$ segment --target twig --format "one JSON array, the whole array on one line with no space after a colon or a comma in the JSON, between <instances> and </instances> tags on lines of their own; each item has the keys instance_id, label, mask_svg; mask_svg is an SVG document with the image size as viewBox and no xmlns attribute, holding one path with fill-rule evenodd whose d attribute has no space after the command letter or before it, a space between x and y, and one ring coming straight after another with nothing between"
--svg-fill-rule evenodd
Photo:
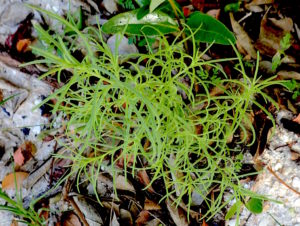
<instances>
[{"instance_id":1,"label":"twig","mask_svg":"<svg viewBox=\"0 0 300 226\"><path fill-rule=\"evenodd\" d=\"M267 168L272 175L276 177L277 180L278 178L279 182L280 182L288 188L297 194L300 195L300 192L296 190L292 187L290 186L281 179L271 168L272 167L267 166Z\"/></svg>"},{"instance_id":2,"label":"twig","mask_svg":"<svg viewBox=\"0 0 300 226\"><path fill-rule=\"evenodd\" d=\"M178 14L177 11L175 3L174 4L173 0L168 0L173 10L177 21L179 26L180 31L182 31L182 37L184 41L185 39L184 43L184 46L187 53L189 52L187 41L185 40L186 37L184 32L183 31L183 27Z\"/></svg>"}]
</instances>

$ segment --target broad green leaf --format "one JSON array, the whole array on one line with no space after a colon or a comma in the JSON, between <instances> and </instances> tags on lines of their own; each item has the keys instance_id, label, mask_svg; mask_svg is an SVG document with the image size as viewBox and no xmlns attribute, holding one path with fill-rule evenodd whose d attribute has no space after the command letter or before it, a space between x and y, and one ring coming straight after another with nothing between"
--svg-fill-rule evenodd
<instances>
[{"instance_id":1,"label":"broad green leaf","mask_svg":"<svg viewBox=\"0 0 300 226\"><path fill-rule=\"evenodd\" d=\"M258 214L262 212L263 210L263 200L261 199L256 198L252 198L245 204L247 205L245 205L247 209L251 212L255 214Z\"/></svg>"},{"instance_id":2,"label":"broad green leaf","mask_svg":"<svg viewBox=\"0 0 300 226\"><path fill-rule=\"evenodd\" d=\"M139 6L140 7L149 6L150 2L150 0L136 0L136 2Z\"/></svg>"},{"instance_id":3,"label":"broad green leaf","mask_svg":"<svg viewBox=\"0 0 300 226\"><path fill-rule=\"evenodd\" d=\"M143 17L149 13L149 9L148 6L144 6L144 7L139 8L137 14L137 19L139 20L143 18Z\"/></svg>"},{"instance_id":4,"label":"broad green leaf","mask_svg":"<svg viewBox=\"0 0 300 226\"><path fill-rule=\"evenodd\" d=\"M160 5L164 2L166 1L164 0L151 0L149 8L150 10L150 12L152 12Z\"/></svg>"},{"instance_id":5,"label":"broad green leaf","mask_svg":"<svg viewBox=\"0 0 300 226\"><path fill-rule=\"evenodd\" d=\"M194 35L195 39L198 41L203 42L210 43L214 42L218 44L228 45L232 44L229 42L235 43L236 40L232 32L230 32L226 26L222 23L214 18L206 14L204 14L200 12L195 12L190 15L190 16L187 22L187 24L194 32L197 31ZM189 33L188 30L187 33Z\"/></svg>"},{"instance_id":6,"label":"broad green leaf","mask_svg":"<svg viewBox=\"0 0 300 226\"><path fill-rule=\"evenodd\" d=\"M228 220L234 216L236 212L238 212L239 209L241 205L241 201L239 200L237 201L236 202L236 203L232 205L230 209L228 211L225 217L225 220Z\"/></svg>"},{"instance_id":7,"label":"broad green leaf","mask_svg":"<svg viewBox=\"0 0 300 226\"><path fill-rule=\"evenodd\" d=\"M137 18L138 10L135 10L123 13L122 13L115 16L105 23L102 27L103 32L107 33L112 34L125 31L126 34L137 35L144 35L144 34L148 36L164 34L173 33L171 32L179 31L179 29L176 22L166 14L159 11L147 14L139 20Z\"/></svg>"}]
</instances>

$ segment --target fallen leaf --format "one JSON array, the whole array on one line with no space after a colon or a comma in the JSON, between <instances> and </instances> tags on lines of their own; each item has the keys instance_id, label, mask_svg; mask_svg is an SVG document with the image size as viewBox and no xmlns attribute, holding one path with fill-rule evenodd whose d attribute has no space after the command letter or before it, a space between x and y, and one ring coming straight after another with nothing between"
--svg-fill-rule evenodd
<instances>
[{"instance_id":1,"label":"fallen leaf","mask_svg":"<svg viewBox=\"0 0 300 226\"><path fill-rule=\"evenodd\" d=\"M16 48L18 52L24 52L28 51L28 48L31 43L30 39L21 39L20 41L19 39L16 45Z\"/></svg>"},{"instance_id":2,"label":"fallen leaf","mask_svg":"<svg viewBox=\"0 0 300 226\"><path fill-rule=\"evenodd\" d=\"M172 218L174 222L177 226L188 226L188 222L186 216L186 214L184 212L180 207L176 207L174 203L169 199L166 200L167 207Z\"/></svg>"},{"instance_id":3,"label":"fallen leaf","mask_svg":"<svg viewBox=\"0 0 300 226\"><path fill-rule=\"evenodd\" d=\"M209 10L206 14L207 14L217 19L219 19L220 13L221 10L219 9L213 9Z\"/></svg>"},{"instance_id":4,"label":"fallen leaf","mask_svg":"<svg viewBox=\"0 0 300 226\"><path fill-rule=\"evenodd\" d=\"M300 73L299 73L295 71L287 71L281 70L283 71L280 71L276 74L282 79L291 79L300 80Z\"/></svg>"},{"instance_id":5,"label":"fallen leaf","mask_svg":"<svg viewBox=\"0 0 300 226\"><path fill-rule=\"evenodd\" d=\"M17 187L19 190L22 185L23 181L27 178L29 174L25 172L14 172L16 173L11 173L5 176L3 180L2 181L2 189L4 190L15 189ZM16 180L16 185L15 182L15 178Z\"/></svg>"},{"instance_id":6,"label":"fallen leaf","mask_svg":"<svg viewBox=\"0 0 300 226\"><path fill-rule=\"evenodd\" d=\"M129 191L135 193L135 190L132 184L127 180L126 179L124 176L120 175L118 175L116 179L116 189L120 190L124 190Z\"/></svg>"},{"instance_id":7,"label":"fallen leaf","mask_svg":"<svg viewBox=\"0 0 300 226\"><path fill-rule=\"evenodd\" d=\"M155 226L162 225L162 223L158 218L154 218L156 219L152 219L151 221L146 222L145 226Z\"/></svg>"},{"instance_id":8,"label":"fallen leaf","mask_svg":"<svg viewBox=\"0 0 300 226\"><path fill-rule=\"evenodd\" d=\"M124 209L121 209L120 212L120 217L124 223L124 225L133 226L133 220L130 212Z\"/></svg>"},{"instance_id":9,"label":"fallen leaf","mask_svg":"<svg viewBox=\"0 0 300 226\"><path fill-rule=\"evenodd\" d=\"M264 10L259 6L262 5L270 4L274 3L274 0L253 0L253 1L247 4L245 4L245 8L249 10L249 11L256 12L261 12ZM261 9L261 11L258 11L258 9Z\"/></svg>"},{"instance_id":10,"label":"fallen leaf","mask_svg":"<svg viewBox=\"0 0 300 226\"><path fill-rule=\"evenodd\" d=\"M299 123L300 125L300 115L299 113L297 117L293 119L293 121Z\"/></svg>"},{"instance_id":11,"label":"fallen leaf","mask_svg":"<svg viewBox=\"0 0 300 226\"><path fill-rule=\"evenodd\" d=\"M110 223L110 226L120 226L120 225L117 219L116 213L113 213L113 217Z\"/></svg>"},{"instance_id":12,"label":"fallen leaf","mask_svg":"<svg viewBox=\"0 0 300 226\"><path fill-rule=\"evenodd\" d=\"M146 186L148 186L150 184L150 180L148 175L146 171L144 170L139 170L137 174L140 181L140 182ZM146 189L150 192L153 193L155 192L152 186L151 185Z\"/></svg>"},{"instance_id":13,"label":"fallen leaf","mask_svg":"<svg viewBox=\"0 0 300 226\"><path fill-rule=\"evenodd\" d=\"M150 201L147 197L144 204L144 210L160 210L161 208L161 206L151 200Z\"/></svg>"},{"instance_id":14,"label":"fallen leaf","mask_svg":"<svg viewBox=\"0 0 300 226\"><path fill-rule=\"evenodd\" d=\"M261 22L260 28L260 32L259 37L255 45L256 48L260 50L261 53L268 56L273 57L276 53L281 47L280 42L282 39L286 34L291 32L293 28L293 22L291 18L286 17L278 20L274 18L267 18L268 13L266 13L263 18Z\"/></svg>"},{"instance_id":15,"label":"fallen leaf","mask_svg":"<svg viewBox=\"0 0 300 226\"><path fill-rule=\"evenodd\" d=\"M62 225L63 226L80 226L82 225L77 215L72 212L69 212L63 216Z\"/></svg>"},{"instance_id":16,"label":"fallen leaf","mask_svg":"<svg viewBox=\"0 0 300 226\"><path fill-rule=\"evenodd\" d=\"M30 158L32 158L36 152L36 148L34 144L33 143L29 141L25 141L14 153L14 161L17 166L21 166L25 164Z\"/></svg>"},{"instance_id":17,"label":"fallen leaf","mask_svg":"<svg viewBox=\"0 0 300 226\"><path fill-rule=\"evenodd\" d=\"M18 226L18 221L14 220L12 220L12 222L10 226Z\"/></svg>"},{"instance_id":18,"label":"fallen leaf","mask_svg":"<svg viewBox=\"0 0 300 226\"><path fill-rule=\"evenodd\" d=\"M145 224L148 220L150 216L149 212L146 210L142 210L138 216L138 218L137 218L135 223L136 223L137 226L141 226Z\"/></svg>"},{"instance_id":19,"label":"fallen leaf","mask_svg":"<svg viewBox=\"0 0 300 226\"><path fill-rule=\"evenodd\" d=\"M256 51L254 48L253 44L252 44L253 42L246 32L244 30L240 24L235 20L233 15L234 14L230 13L230 19L233 31L235 33L237 40L237 46L239 49L239 51L241 47L251 58L256 59L257 56Z\"/></svg>"},{"instance_id":20,"label":"fallen leaf","mask_svg":"<svg viewBox=\"0 0 300 226\"><path fill-rule=\"evenodd\" d=\"M296 161L300 159L300 154L297 152L291 151L291 159L292 161Z\"/></svg>"}]
</instances>

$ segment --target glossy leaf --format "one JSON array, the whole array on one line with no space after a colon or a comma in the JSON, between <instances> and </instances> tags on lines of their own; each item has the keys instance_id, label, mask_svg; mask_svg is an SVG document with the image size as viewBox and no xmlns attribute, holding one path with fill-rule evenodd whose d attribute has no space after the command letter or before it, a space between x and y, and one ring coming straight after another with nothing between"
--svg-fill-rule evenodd
<instances>
[{"instance_id":1,"label":"glossy leaf","mask_svg":"<svg viewBox=\"0 0 300 226\"><path fill-rule=\"evenodd\" d=\"M198 41L203 42L210 43L214 42L218 44L228 45L232 44L229 42L235 43L236 40L232 32L230 32L226 26L222 23L214 18L206 14L204 14L200 12L195 12L190 15L190 16L187 22L187 24L194 32L197 31L194 35L195 39Z\"/></svg>"},{"instance_id":2,"label":"glossy leaf","mask_svg":"<svg viewBox=\"0 0 300 226\"><path fill-rule=\"evenodd\" d=\"M150 0L136 0L136 3L140 6L138 7L142 7L149 6L150 2Z\"/></svg>"},{"instance_id":3,"label":"glossy leaf","mask_svg":"<svg viewBox=\"0 0 300 226\"><path fill-rule=\"evenodd\" d=\"M258 214L262 212L263 210L263 200L256 198L252 198L245 204L247 205L245 205L247 209L251 212L255 214Z\"/></svg>"},{"instance_id":4,"label":"glossy leaf","mask_svg":"<svg viewBox=\"0 0 300 226\"><path fill-rule=\"evenodd\" d=\"M126 34L137 35L145 35L149 36L156 35L172 33L172 32L179 31L179 29L175 21L166 14L159 11L147 14L139 20L137 19L138 10L134 10L132 11L119 14L112 18L102 26L102 30L106 33L113 34L125 31Z\"/></svg>"},{"instance_id":5,"label":"glossy leaf","mask_svg":"<svg viewBox=\"0 0 300 226\"><path fill-rule=\"evenodd\" d=\"M150 12L152 12L159 6L164 2L166 1L164 0L151 0L150 7L149 5Z\"/></svg>"},{"instance_id":6,"label":"glossy leaf","mask_svg":"<svg viewBox=\"0 0 300 226\"><path fill-rule=\"evenodd\" d=\"M137 19L140 20L141 19L149 13L149 9L148 6L144 6L140 8L139 7L137 14Z\"/></svg>"}]
</instances>

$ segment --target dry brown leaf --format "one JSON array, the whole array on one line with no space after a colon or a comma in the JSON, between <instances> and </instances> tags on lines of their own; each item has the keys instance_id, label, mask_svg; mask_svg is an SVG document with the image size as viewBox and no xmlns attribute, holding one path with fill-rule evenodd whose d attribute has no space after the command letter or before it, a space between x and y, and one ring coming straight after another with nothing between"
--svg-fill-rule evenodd
<instances>
[{"instance_id":1,"label":"dry brown leaf","mask_svg":"<svg viewBox=\"0 0 300 226\"><path fill-rule=\"evenodd\" d=\"M283 71L280 71L276 74L282 79L291 79L300 80L300 73L299 73L295 71L287 71L281 70Z\"/></svg>"},{"instance_id":2,"label":"dry brown leaf","mask_svg":"<svg viewBox=\"0 0 300 226\"><path fill-rule=\"evenodd\" d=\"M261 5L271 4L274 3L274 0L253 0L253 1L247 4L245 4L245 8L251 11L257 12L257 9L256 11L257 7L259 7Z\"/></svg>"},{"instance_id":3,"label":"dry brown leaf","mask_svg":"<svg viewBox=\"0 0 300 226\"><path fill-rule=\"evenodd\" d=\"M18 226L18 222L15 220L13 220L10 226Z\"/></svg>"},{"instance_id":4,"label":"dry brown leaf","mask_svg":"<svg viewBox=\"0 0 300 226\"><path fill-rule=\"evenodd\" d=\"M117 219L116 213L113 213L113 217L110 223L110 226L120 226L120 224Z\"/></svg>"},{"instance_id":5,"label":"dry brown leaf","mask_svg":"<svg viewBox=\"0 0 300 226\"><path fill-rule=\"evenodd\" d=\"M28 51L28 48L31 43L30 39L22 39L18 41L16 47L18 52L24 52Z\"/></svg>"},{"instance_id":6,"label":"dry brown leaf","mask_svg":"<svg viewBox=\"0 0 300 226\"><path fill-rule=\"evenodd\" d=\"M33 143L29 141L25 141L14 153L14 162L15 162L17 166L21 166L25 164L31 157L33 157L36 152L36 148L34 144Z\"/></svg>"},{"instance_id":7,"label":"dry brown leaf","mask_svg":"<svg viewBox=\"0 0 300 226\"><path fill-rule=\"evenodd\" d=\"M299 113L297 117L293 119L293 121L299 123L300 125L300 115Z\"/></svg>"},{"instance_id":8,"label":"dry brown leaf","mask_svg":"<svg viewBox=\"0 0 300 226\"><path fill-rule=\"evenodd\" d=\"M147 197L144 204L144 209L147 210L160 210L161 208L161 206L157 204L158 203L151 201L153 200L149 200Z\"/></svg>"},{"instance_id":9,"label":"dry brown leaf","mask_svg":"<svg viewBox=\"0 0 300 226\"><path fill-rule=\"evenodd\" d=\"M73 213L68 213L65 217L62 222L62 226L80 226L82 225L77 215Z\"/></svg>"},{"instance_id":10,"label":"dry brown leaf","mask_svg":"<svg viewBox=\"0 0 300 226\"><path fill-rule=\"evenodd\" d=\"M221 10L219 9L213 9L209 10L206 14L207 14L217 19L219 19L220 13Z\"/></svg>"},{"instance_id":11,"label":"dry brown leaf","mask_svg":"<svg viewBox=\"0 0 300 226\"><path fill-rule=\"evenodd\" d=\"M11 189L15 189L16 185L15 184L15 180L16 178L17 187L19 190L22 185L23 181L27 178L29 174L25 172L14 172L16 173L11 173L5 176L3 180L2 181L2 189L5 190Z\"/></svg>"},{"instance_id":12,"label":"dry brown leaf","mask_svg":"<svg viewBox=\"0 0 300 226\"><path fill-rule=\"evenodd\" d=\"M186 217L186 213L178 206L177 208L175 204L169 199L166 200L167 207L172 218L174 222L177 226L188 226L188 222Z\"/></svg>"},{"instance_id":13,"label":"dry brown leaf","mask_svg":"<svg viewBox=\"0 0 300 226\"><path fill-rule=\"evenodd\" d=\"M141 226L145 224L148 220L150 216L149 212L146 210L142 210L139 214L138 218L137 218L135 223L136 223L137 226Z\"/></svg>"},{"instance_id":14,"label":"dry brown leaf","mask_svg":"<svg viewBox=\"0 0 300 226\"><path fill-rule=\"evenodd\" d=\"M137 174L140 181L140 182L146 186L148 186L150 184L150 180L148 175L146 171L144 170L139 170ZM155 192L152 186L150 185L147 190L152 193L154 193Z\"/></svg>"},{"instance_id":15,"label":"dry brown leaf","mask_svg":"<svg viewBox=\"0 0 300 226\"><path fill-rule=\"evenodd\" d=\"M267 18L267 13L266 13L263 18L261 22L260 28L260 32L259 37L255 45L256 48L259 49L262 54L270 56L273 57L280 48L280 42L281 40L286 34L291 32L293 28L293 22L291 18L286 17L278 20L274 18Z\"/></svg>"},{"instance_id":16,"label":"dry brown leaf","mask_svg":"<svg viewBox=\"0 0 300 226\"><path fill-rule=\"evenodd\" d=\"M127 180L126 179L124 176L120 175L118 175L116 179L116 188L119 190L125 190L130 191L134 193L135 193L135 190L132 184Z\"/></svg>"},{"instance_id":17,"label":"dry brown leaf","mask_svg":"<svg viewBox=\"0 0 300 226\"><path fill-rule=\"evenodd\" d=\"M120 212L120 217L124 223L124 225L133 226L134 221L133 220L130 212L124 209L121 209Z\"/></svg>"},{"instance_id":18,"label":"dry brown leaf","mask_svg":"<svg viewBox=\"0 0 300 226\"><path fill-rule=\"evenodd\" d=\"M253 42L246 32L244 30L240 24L235 20L233 15L234 14L230 13L230 19L232 27L237 39L237 45L238 49L240 46L243 50L247 51L246 52L251 58L256 59L257 55L253 45ZM242 49L241 52L243 52Z\"/></svg>"},{"instance_id":19,"label":"dry brown leaf","mask_svg":"<svg viewBox=\"0 0 300 226\"><path fill-rule=\"evenodd\" d=\"M298 160L300 158L300 154L297 152L291 151L291 160L294 161Z\"/></svg>"}]
</instances>

